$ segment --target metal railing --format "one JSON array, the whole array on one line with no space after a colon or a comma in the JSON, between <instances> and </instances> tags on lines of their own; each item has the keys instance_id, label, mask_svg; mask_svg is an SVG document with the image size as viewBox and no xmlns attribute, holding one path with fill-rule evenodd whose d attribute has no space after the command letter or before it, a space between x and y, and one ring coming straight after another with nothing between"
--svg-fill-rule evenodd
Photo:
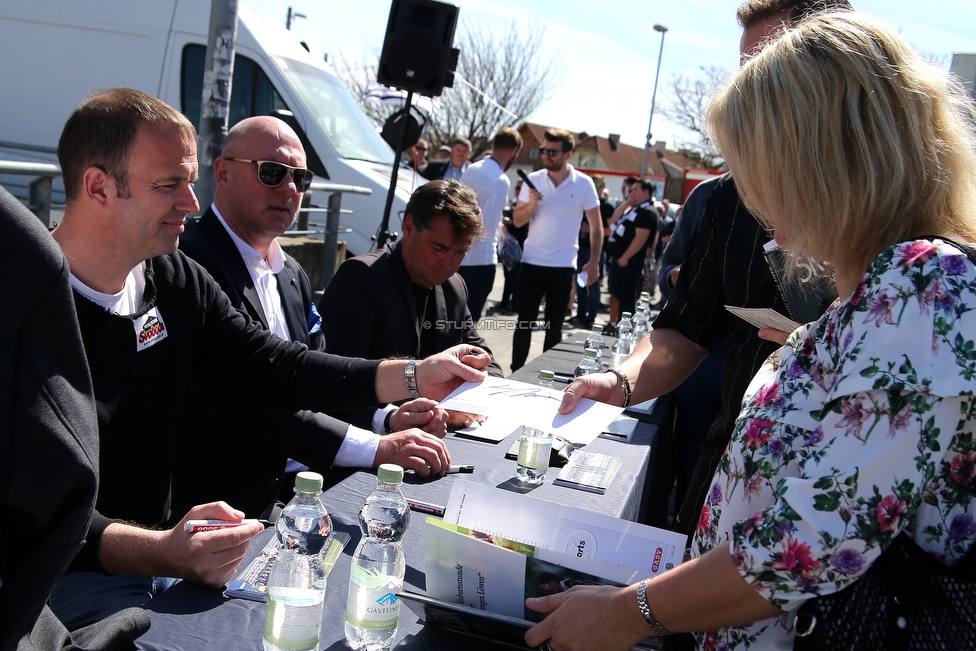
<instances>
[{"instance_id":1,"label":"metal railing","mask_svg":"<svg viewBox=\"0 0 976 651\"><path fill-rule=\"evenodd\" d=\"M326 286L334 274L336 263L340 218L341 214L350 214L354 211L341 208L342 193L366 195L372 194L372 190L366 187L315 181L310 185L310 192L305 193L298 217L297 230L286 232L285 236L315 234L319 231L309 231L309 215L321 213L326 215L325 224L312 223L323 227L322 231L324 242L321 266L321 286ZM50 229L51 225L51 188L53 179L61 177L61 170L58 165L50 164L0 160L0 173L36 176L29 184L27 207ZM310 203L312 191L329 192L328 207L313 207Z\"/></svg>"},{"instance_id":2,"label":"metal railing","mask_svg":"<svg viewBox=\"0 0 976 651\"><path fill-rule=\"evenodd\" d=\"M54 164L13 161L0 161L0 173L35 176L36 178L29 182L27 206L49 229L52 225L50 216L51 210L52 180L61 176L61 170L59 166Z\"/></svg>"}]
</instances>

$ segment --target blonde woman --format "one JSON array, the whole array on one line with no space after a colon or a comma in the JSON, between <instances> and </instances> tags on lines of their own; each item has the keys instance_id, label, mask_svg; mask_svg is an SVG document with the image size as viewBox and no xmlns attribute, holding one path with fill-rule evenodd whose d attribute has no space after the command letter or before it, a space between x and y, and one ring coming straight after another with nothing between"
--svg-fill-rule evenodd
<instances>
[{"instance_id":1,"label":"blonde woman","mask_svg":"<svg viewBox=\"0 0 976 651\"><path fill-rule=\"evenodd\" d=\"M700 648L792 649L791 614L809 598L836 592L858 580L902 531L940 562L952 566L970 551L976 539L976 398L976 267L951 241L976 242L976 116L962 89L912 49L893 29L868 16L846 12L820 15L787 30L746 64L711 106L707 118L747 206L773 231L778 242L797 256L819 258L833 271L840 297L820 320L798 329L761 369L747 391L732 440L717 471L692 544L693 560L660 577L628 588L581 588L527 602L530 607L550 615L526 634L526 642L555 650L624 649L656 631L695 631Z\"/></svg>"}]
</instances>

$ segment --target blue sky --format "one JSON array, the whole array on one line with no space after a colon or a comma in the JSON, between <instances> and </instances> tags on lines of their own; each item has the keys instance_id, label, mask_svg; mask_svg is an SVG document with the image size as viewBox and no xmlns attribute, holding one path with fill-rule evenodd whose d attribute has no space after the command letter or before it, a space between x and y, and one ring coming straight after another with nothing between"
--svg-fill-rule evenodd
<instances>
[{"instance_id":1,"label":"blue sky","mask_svg":"<svg viewBox=\"0 0 976 651\"><path fill-rule=\"evenodd\" d=\"M557 52L563 61L563 72L551 99L533 115L524 117L533 122L601 135L620 133L624 143L642 147L647 128L661 35L652 28L657 22L667 27L657 97L657 108L665 101L670 76L701 77L700 67L717 66L732 69L738 65L738 42L740 34L734 15L738 0L692 0L657 2L610 0L457 0L462 24L488 27L493 30L509 29L513 23L527 36L541 39L542 55L547 59ZM288 6L308 17L293 24L293 31L313 47L313 51L340 52L353 61L364 51L380 51L390 8L390 0L242 0L270 20L284 23ZM948 69L953 52L976 53L976 3L972 0L852 0L856 8L879 16L897 28L917 49ZM656 109L652 129L654 140L667 140L669 148L682 134L679 128L664 121Z\"/></svg>"}]
</instances>

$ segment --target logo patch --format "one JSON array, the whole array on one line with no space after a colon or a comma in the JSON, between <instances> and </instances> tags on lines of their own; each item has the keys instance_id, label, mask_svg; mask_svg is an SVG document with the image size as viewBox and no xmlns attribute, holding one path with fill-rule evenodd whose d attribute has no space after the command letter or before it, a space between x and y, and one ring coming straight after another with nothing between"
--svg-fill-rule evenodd
<instances>
[{"instance_id":1,"label":"logo patch","mask_svg":"<svg viewBox=\"0 0 976 651\"><path fill-rule=\"evenodd\" d=\"M143 316L135 319L133 323L136 337L137 349L138 353L166 338L168 334L164 323L158 309L154 307Z\"/></svg>"}]
</instances>

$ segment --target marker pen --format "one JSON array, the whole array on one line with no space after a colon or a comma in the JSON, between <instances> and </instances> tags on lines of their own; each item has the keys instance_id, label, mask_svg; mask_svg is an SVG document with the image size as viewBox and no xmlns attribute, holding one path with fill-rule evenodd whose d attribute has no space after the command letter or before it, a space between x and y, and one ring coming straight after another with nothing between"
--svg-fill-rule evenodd
<instances>
[{"instance_id":1,"label":"marker pen","mask_svg":"<svg viewBox=\"0 0 976 651\"><path fill-rule=\"evenodd\" d=\"M187 520L185 524L186 531L191 533L198 532L218 530L228 528L232 528L240 526L260 522L256 519L245 519L240 522L220 520Z\"/></svg>"},{"instance_id":2,"label":"marker pen","mask_svg":"<svg viewBox=\"0 0 976 651\"><path fill-rule=\"evenodd\" d=\"M444 474L456 474L460 473L467 474L473 473L475 469L475 465L451 465L449 469Z\"/></svg>"},{"instance_id":3,"label":"marker pen","mask_svg":"<svg viewBox=\"0 0 976 651\"><path fill-rule=\"evenodd\" d=\"M444 516L445 507L440 506L427 502L407 498L407 503L409 508L414 511L442 517Z\"/></svg>"}]
</instances>

